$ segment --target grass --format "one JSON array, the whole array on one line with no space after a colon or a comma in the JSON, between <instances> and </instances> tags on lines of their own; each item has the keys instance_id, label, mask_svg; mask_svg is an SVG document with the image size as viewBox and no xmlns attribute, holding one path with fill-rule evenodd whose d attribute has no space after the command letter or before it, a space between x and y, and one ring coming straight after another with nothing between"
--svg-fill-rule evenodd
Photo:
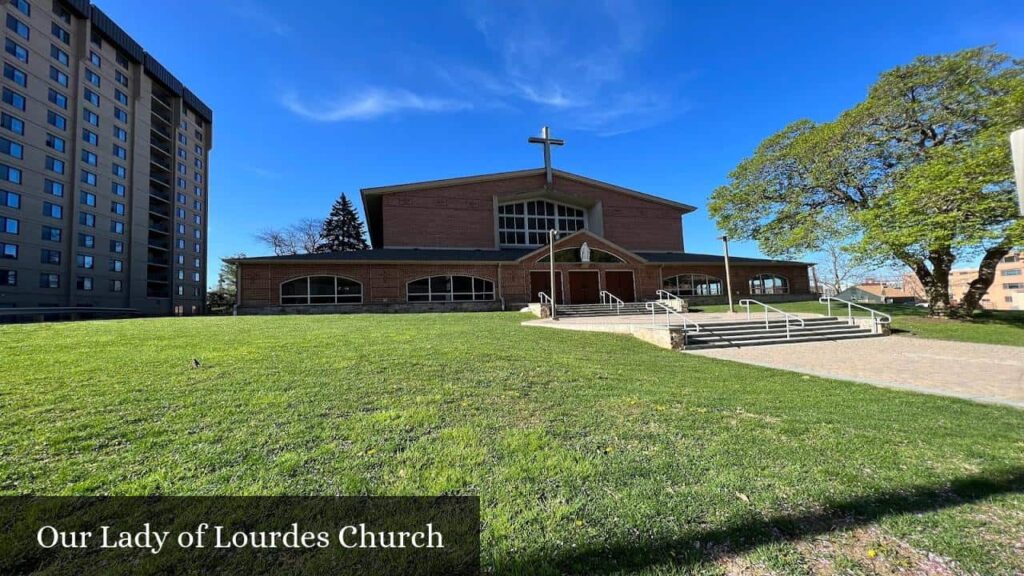
<instances>
[{"instance_id":1,"label":"grass","mask_svg":"<svg viewBox=\"0 0 1024 576\"><path fill-rule=\"evenodd\" d=\"M5 354L0 363L0 494L362 494L395 495L477 494L483 503L483 566L497 574L865 573L926 572L937 562L953 572L1008 574L1024 572L1024 411L776 371L662 350L627 336L523 327L520 313L484 314L307 316L124 320L0 327ZM202 359L202 369L188 367L193 356Z\"/></svg>"},{"instance_id":2,"label":"grass","mask_svg":"<svg viewBox=\"0 0 1024 576\"><path fill-rule=\"evenodd\" d=\"M978 343L1024 346L1024 311L980 311L969 320L959 320L928 318L928 309L904 305L868 305L873 309L890 314L893 318L892 326L895 332L926 338L960 341ZM786 311L826 314L826 307L815 300L774 304L774 306ZM727 304L695 307L707 312L720 312L729 310ZM833 304L832 315L844 315L848 312L845 305ZM868 312L854 308L855 315L868 316ZM763 312L763 308L753 304L751 312Z\"/></svg>"}]
</instances>

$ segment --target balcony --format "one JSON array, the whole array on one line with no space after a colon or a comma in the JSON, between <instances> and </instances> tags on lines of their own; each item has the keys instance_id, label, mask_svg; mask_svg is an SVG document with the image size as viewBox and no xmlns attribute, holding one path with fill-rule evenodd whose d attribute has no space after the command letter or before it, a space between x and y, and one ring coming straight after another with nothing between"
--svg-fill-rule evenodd
<instances>
[{"instance_id":1,"label":"balcony","mask_svg":"<svg viewBox=\"0 0 1024 576\"><path fill-rule=\"evenodd\" d=\"M148 248L168 252L170 249L169 237L165 238L157 235L150 235L147 242Z\"/></svg>"}]
</instances>

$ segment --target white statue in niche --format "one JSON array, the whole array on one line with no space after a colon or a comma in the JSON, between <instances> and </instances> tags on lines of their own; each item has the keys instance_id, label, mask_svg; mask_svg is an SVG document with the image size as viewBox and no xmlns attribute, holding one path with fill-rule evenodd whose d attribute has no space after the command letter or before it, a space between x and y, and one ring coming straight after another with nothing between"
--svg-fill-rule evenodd
<instances>
[{"instance_id":1,"label":"white statue in niche","mask_svg":"<svg viewBox=\"0 0 1024 576\"><path fill-rule=\"evenodd\" d=\"M590 262L591 254L591 250L587 242L585 242L581 245L579 255L580 253L580 258L581 262Z\"/></svg>"}]
</instances>

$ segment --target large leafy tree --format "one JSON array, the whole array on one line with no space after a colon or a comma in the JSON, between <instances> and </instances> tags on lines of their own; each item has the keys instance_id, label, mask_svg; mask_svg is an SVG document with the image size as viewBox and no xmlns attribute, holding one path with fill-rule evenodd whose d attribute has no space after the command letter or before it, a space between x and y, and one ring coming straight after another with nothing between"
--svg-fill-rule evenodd
<instances>
[{"instance_id":1,"label":"large leafy tree","mask_svg":"<svg viewBox=\"0 0 1024 576\"><path fill-rule=\"evenodd\" d=\"M349 251L364 250L368 248L366 237L365 227L353 205L343 192L339 199L335 201L328 217L323 223L322 235L324 239L323 251Z\"/></svg>"},{"instance_id":2,"label":"large leafy tree","mask_svg":"<svg viewBox=\"0 0 1024 576\"><path fill-rule=\"evenodd\" d=\"M731 236L755 240L766 254L783 257L815 252L827 241L836 239L836 219L854 224L843 237L862 259L883 264L897 262L910 268L925 288L934 316L950 313L949 273L956 260L981 257L977 275L956 313L971 314L994 279L996 263L1014 247L1024 244L1024 225L1015 208L1008 133L1024 124L1024 64L985 47L946 55L923 57L882 74L864 101L827 123L799 120L763 141L753 156L743 161L730 175L729 183L713 191L709 209L720 227Z\"/></svg>"}]
</instances>

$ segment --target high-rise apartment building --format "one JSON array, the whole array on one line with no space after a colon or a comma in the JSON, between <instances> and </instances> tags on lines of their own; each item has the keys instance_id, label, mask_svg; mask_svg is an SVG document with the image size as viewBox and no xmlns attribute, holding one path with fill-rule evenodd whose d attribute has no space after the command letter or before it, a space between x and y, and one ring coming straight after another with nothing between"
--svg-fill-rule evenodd
<instances>
[{"instance_id":1,"label":"high-rise apartment building","mask_svg":"<svg viewBox=\"0 0 1024 576\"><path fill-rule=\"evenodd\" d=\"M212 110L98 8L85 0L5 0L2 5L4 53L0 121L0 307L85 307L130 308L145 314L198 314L203 312L206 288L208 189L208 157L212 144Z\"/></svg>"}]
</instances>

